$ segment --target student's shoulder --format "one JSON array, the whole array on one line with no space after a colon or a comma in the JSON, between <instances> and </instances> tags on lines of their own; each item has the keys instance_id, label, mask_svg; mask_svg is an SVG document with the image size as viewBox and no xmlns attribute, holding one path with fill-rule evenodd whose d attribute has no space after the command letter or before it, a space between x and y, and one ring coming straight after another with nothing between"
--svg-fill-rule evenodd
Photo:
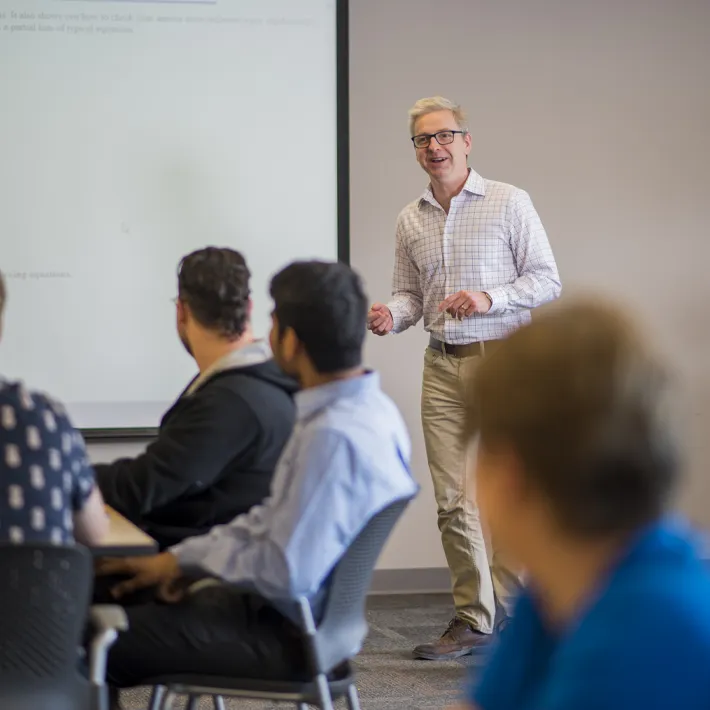
<instances>
[{"instance_id":1,"label":"student's shoulder","mask_svg":"<svg viewBox=\"0 0 710 710\"><path fill-rule=\"evenodd\" d=\"M702 561L693 554L673 562L658 560L656 565L649 564L637 570L621 581L609 600L608 605L611 613L620 614L625 609L629 625L642 640L657 635L659 623L673 630L672 636L679 645L686 648L692 646L703 647L710 665L710 574Z\"/></svg>"},{"instance_id":2,"label":"student's shoulder","mask_svg":"<svg viewBox=\"0 0 710 710\"><path fill-rule=\"evenodd\" d=\"M44 392L28 388L24 382L19 380L14 381L0 380L0 425L7 430L11 430L17 425L27 425L34 424L41 420L45 427L51 431L68 426L68 416L64 405L55 398Z\"/></svg>"},{"instance_id":3,"label":"student's shoulder","mask_svg":"<svg viewBox=\"0 0 710 710\"><path fill-rule=\"evenodd\" d=\"M661 696L674 683L683 682L688 689L697 688L710 693L710 684L707 680L707 669L710 665L710 579L700 560L689 554L674 559L659 557L654 564L652 560L633 569L616 581L587 617L569 642L567 660L575 667L593 668L611 683L637 683ZM649 670L657 666L663 657L663 673L654 675Z\"/></svg>"},{"instance_id":4,"label":"student's shoulder","mask_svg":"<svg viewBox=\"0 0 710 710\"><path fill-rule=\"evenodd\" d=\"M225 402L236 402L247 403L253 407L268 406L275 403L281 407L285 401L290 401L298 389L298 385L294 380L283 373L272 359L261 363L228 369L216 374L192 394L193 399L218 405Z\"/></svg>"},{"instance_id":5,"label":"student's shoulder","mask_svg":"<svg viewBox=\"0 0 710 710\"><path fill-rule=\"evenodd\" d=\"M665 521L649 534L617 575L607 594L610 608L629 604L635 599L634 616L641 622L660 605L679 622L688 617L706 623L710 635L710 569L703 559L700 540L687 523L680 519Z\"/></svg>"}]
</instances>

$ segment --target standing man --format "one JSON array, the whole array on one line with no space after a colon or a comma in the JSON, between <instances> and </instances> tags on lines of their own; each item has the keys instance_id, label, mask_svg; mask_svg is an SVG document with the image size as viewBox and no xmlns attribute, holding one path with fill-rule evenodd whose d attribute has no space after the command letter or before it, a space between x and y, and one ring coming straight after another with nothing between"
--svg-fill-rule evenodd
<instances>
[{"instance_id":1,"label":"standing man","mask_svg":"<svg viewBox=\"0 0 710 710\"><path fill-rule=\"evenodd\" d=\"M518 576L494 553L490 568L471 479L466 477L465 420L465 384L484 354L514 329L530 321L530 310L558 297L561 289L558 271L546 233L527 192L510 185L485 179L466 165L472 142L462 107L442 97L420 99L410 111L410 131L418 162L431 179L425 193L401 212L397 223L393 299L387 304L375 303L368 314L368 327L376 334L401 333L422 318L431 338L425 354L422 397L422 419L426 448L438 509L438 523L451 576L456 614L439 640L414 648L415 657L432 660L456 658L486 646L493 636L497 599L508 612L512 593L519 588Z\"/></svg>"}]
</instances>

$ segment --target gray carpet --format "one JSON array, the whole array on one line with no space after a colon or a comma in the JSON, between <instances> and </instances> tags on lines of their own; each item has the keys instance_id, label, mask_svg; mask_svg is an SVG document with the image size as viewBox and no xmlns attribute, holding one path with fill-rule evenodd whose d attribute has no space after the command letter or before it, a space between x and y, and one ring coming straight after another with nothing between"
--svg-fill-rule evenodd
<instances>
[{"instance_id":1,"label":"gray carpet","mask_svg":"<svg viewBox=\"0 0 710 710\"><path fill-rule=\"evenodd\" d=\"M371 597L368 606L370 633L363 650L356 662L358 688L363 710L392 710L396 709L427 710L444 708L458 699L461 687L471 666L481 665L483 658L466 657L441 663L412 660L411 651L416 644L435 639L442 633L452 615L451 601L449 595L398 595ZM125 710L139 710L147 707L149 691L143 688L124 692L120 700ZM229 709L245 709L287 708L290 706L231 700L226 702ZM212 708L211 701L205 698L200 706L201 710Z\"/></svg>"}]
</instances>

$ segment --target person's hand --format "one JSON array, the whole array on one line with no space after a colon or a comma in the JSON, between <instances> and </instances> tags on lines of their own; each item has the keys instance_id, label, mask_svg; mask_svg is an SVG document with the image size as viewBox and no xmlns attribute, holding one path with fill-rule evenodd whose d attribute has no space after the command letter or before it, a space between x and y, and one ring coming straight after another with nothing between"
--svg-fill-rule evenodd
<instances>
[{"instance_id":1,"label":"person's hand","mask_svg":"<svg viewBox=\"0 0 710 710\"><path fill-rule=\"evenodd\" d=\"M392 315L390 310L386 305L379 303L375 303L371 308L367 316L368 328L375 334L381 336L388 334L392 330L394 325Z\"/></svg>"},{"instance_id":2,"label":"person's hand","mask_svg":"<svg viewBox=\"0 0 710 710\"><path fill-rule=\"evenodd\" d=\"M96 561L95 570L97 576L118 575L127 575L131 578L119 583L111 589L111 594L117 599L131 592L151 587L158 587L167 593L171 585L180 575L180 569L176 557L169 552L164 552L154 556L144 557L106 558Z\"/></svg>"},{"instance_id":3,"label":"person's hand","mask_svg":"<svg viewBox=\"0 0 710 710\"><path fill-rule=\"evenodd\" d=\"M156 591L156 597L166 603L175 603L181 601L187 593L188 589L188 585L184 578L177 578L166 582L161 583Z\"/></svg>"},{"instance_id":4,"label":"person's hand","mask_svg":"<svg viewBox=\"0 0 710 710\"><path fill-rule=\"evenodd\" d=\"M461 320L475 313L485 314L489 311L492 305L492 301L488 295L482 292L459 291L443 300L438 308L439 312L447 312L456 319Z\"/></svg>"}]
</instances>

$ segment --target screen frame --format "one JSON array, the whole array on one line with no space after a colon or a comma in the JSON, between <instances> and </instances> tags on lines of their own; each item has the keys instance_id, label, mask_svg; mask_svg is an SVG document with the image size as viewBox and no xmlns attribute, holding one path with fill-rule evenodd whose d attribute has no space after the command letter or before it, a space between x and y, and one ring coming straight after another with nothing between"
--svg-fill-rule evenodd
<instances>
[{"instance_id":1,"label":"screen frame","mask_svg":"<svg viewBox=\"0 0 710 710\"><path fill-rule=\"evenodd\" d=\"M338 260L346 264L350 264L350 171L349 114L349 0L335 0L336 8L336 77L337 185L337 250ZM119 428L80 428L79 430L85 440L93 442L103 442L154 439L159 431L157 427L121 427Z\"/></svg>"}]
</instances>

